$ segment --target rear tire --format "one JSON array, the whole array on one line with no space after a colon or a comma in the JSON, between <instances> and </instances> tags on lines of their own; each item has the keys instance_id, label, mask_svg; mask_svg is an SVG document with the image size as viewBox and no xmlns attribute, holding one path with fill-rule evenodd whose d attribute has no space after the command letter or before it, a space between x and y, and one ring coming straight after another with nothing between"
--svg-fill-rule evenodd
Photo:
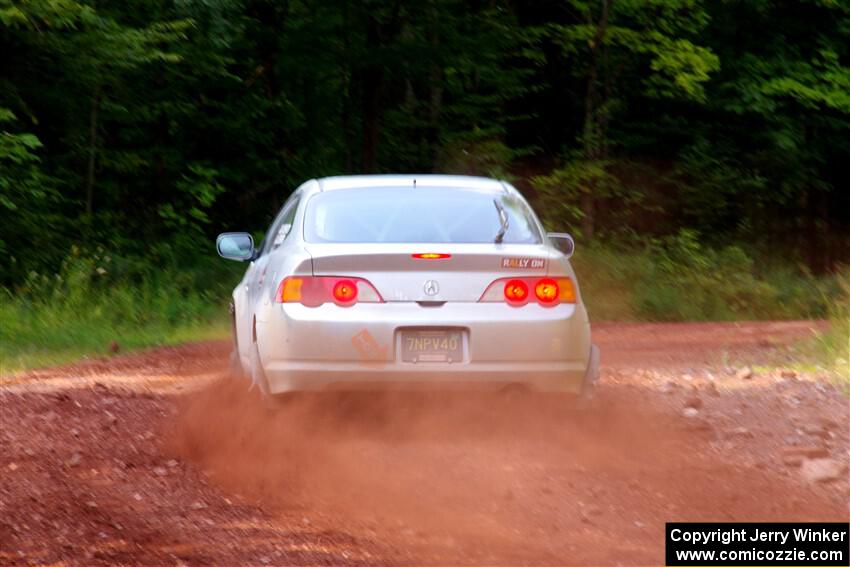
<instances>
[{"instance_id":1,"label":"rear tire","mask_svg":"<svg viewBox=\"0 0 850 567\"><path fill-rule=\"evenodd\" d=\"M280 411L290 406L293 402L294 398L294 394L289 393L285 394L267 394L261 393L260 398L261 404L266 412L272 413Z\"/></svg>"},{"instance_id":2,"label":"rear tire","mask_svg":"<svg viewBox=\"0 0 850 567\"><path fill-rule=\"evenodd\" d=\"M280 410L288 406L295 395L291 393L283 394L274 394L270 392L267 379L263 369L256 342L254 342L251 357L251 369L250 376L252 383L250 388L258 392L261 404L265 410L272 412Z\"/></svg>"},{"instance_id":3,"label":"rear tire","mask_svg":"<svg viewBox=\"0 0 850 567\"><path fill-rule=\"evenodd\" d=\"M599 379L600 365L600 353L599 348L595 345L591 345L591 349L586 372L579 395L575 401L575 407L580 411L591 409L594 402L597 384Z\"/></svg>"},{"instance_id":4,"label":"rear tire","mask_svg":"<svg viewBox=\"0 0 850 567\"><path fill-rule=\"evenodd\" d=\"M248 376L241 362L239 353L238 338L235 317L235 306L232 300L229 305L229 313L231 318L232 340L233 345L228 364L228 368L229 374L233 377L243 378Z\"/></svg>"},{"instance_id":5,"label":"rear tire","mask_svg":"<svg viewBox=\"0 0 850 567\"><path fill-rule=\"evenodd\" d=\"M231 352L228 363L228 372L231 377L235 378L244 379L247 375L241 363L238 351L234 348Z\"/></svg>"}]
</instances>

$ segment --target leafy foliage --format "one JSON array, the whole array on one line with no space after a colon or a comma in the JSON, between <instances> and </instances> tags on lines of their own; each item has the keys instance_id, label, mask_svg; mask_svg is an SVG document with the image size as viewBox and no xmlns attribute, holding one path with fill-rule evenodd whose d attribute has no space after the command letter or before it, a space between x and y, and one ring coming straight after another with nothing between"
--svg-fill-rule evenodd
<instances>
[{"instance_id":1,"label":"leafy foliage","mask_svg":"<svg viewBox=\"0 0 850 567\"><path fill-rule=\"evenodd\" d=\"M215 232L230 229L261 230L296 185L309 177L356 172L437 171L500 176L530 189L549 226L579 233L586 240L639 235L639 240L664 239L691 229L701 247L739 241L756 260L781 254L819 274L850 258L850 196L842 184L850 154L850 10L846 2L823 1L571 0L561 3L452 0L403 1L137 0L0 0L0 49L5 56L0 78L0 286L22 286L31 271L55 272L74 244L90 250L104 244L114 255L156 265L193 266Z\"/></svg>"}]
</instances>

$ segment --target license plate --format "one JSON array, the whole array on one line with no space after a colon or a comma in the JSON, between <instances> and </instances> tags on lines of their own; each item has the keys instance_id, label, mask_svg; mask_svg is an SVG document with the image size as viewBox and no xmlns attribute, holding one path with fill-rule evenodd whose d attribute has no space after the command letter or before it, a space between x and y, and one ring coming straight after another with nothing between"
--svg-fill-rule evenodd
<instances>
[{"instance_id":1,"label":"license plate","mask_svg":"<svg viewBox=\"0 0 850 567\"><path fill-rule=\"evenodd\" d=\"M401 343L402 361L407 362L461 362L463 358L463 347L462 334L461 330L445 329L418 329L414 330L401 330Z\"/></svg>"}]
</instances>

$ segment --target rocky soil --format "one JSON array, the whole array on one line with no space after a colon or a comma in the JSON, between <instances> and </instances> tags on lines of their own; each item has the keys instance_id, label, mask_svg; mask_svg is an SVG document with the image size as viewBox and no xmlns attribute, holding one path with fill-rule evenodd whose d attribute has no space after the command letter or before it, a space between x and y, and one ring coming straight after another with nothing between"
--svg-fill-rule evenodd
<instances>
[{"instance_id":1,"label":"rocky soil","mask_svg":"<svg viewBox=\"0 0 850 567\"><path fill-rule=\"evenodd\" d=\"M0 377L0 564L301 565L411 564L454 565L662 565L663 532L666 521L848 521L850 517L850 424L847 385L785 368L761 371L761 362L781 360L784 345L809 335L819 323L792 323L596 325L593 333L603 352L603 374L597 403L587 412L570 411L559 402L538 397L428 394L338 395L303 399L276 414L264 412L244 381L225 377L227 344L203 343Z\"/></svg>"}]
</instances>

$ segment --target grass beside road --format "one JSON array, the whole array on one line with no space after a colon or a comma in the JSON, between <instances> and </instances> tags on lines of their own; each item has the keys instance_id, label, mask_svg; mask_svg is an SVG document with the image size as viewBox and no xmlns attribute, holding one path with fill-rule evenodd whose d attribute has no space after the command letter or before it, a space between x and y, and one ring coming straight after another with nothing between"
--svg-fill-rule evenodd
<instances>
[{"instance_id":1,"label":"grass beside road","mask_svg":"<svg viewBox=\"0 0 850 567\"><path fill-rule=\"evenodd\" d=\"M830 305L830 319L831 323L829 331L817 337L813 344L808 349L811 359L821 363L825 369L842 381L850 388L850 268L841 277L842 294Z\"/></svg>"},{"instance_id":2,"label":"grass beside road","mask_svg":"<svg viewBox=\"0 0 850 567\"><path fill-rule=\"evenodd\" d=\"M230 330L229 323L223 319L178 324L175 328L151 325L135 329L117 326L105 327L91 320L81 325L76 323L63 325L56 333L38 333L48 341L24 344L19 341L9 341L6 336L2 336L3 343L0 347L0 376L28 369L47 367L69 363L89 357L98 357L128 352L149 347L180 344L204 340L223 339L229 337ZM118 353L112 352L112 340L120 346ZM3 308L1 318L9 314ZM63 344L50 347L50 342Z\"/></svg>"},{"instance_id":3,"label":"grass beside road","mask_svg":"<svg viewBox=\"0 0 850 567\"><path fill-rule=\"evenodd\" d=\"M124 270L112 266L102 257L91 259L72 257L63 266L58 274L47 276L33 274L24 286L14 292L0 288L0 375L27 369L66 363L88 356L101 356L153 346L225 337L229 334L227 282L198 291L196 282L186 274L166 271L113 275Z\"/></svg>"},{"instance_id":4,"label":"grass beside road","mask_svg":"<svg viewBox=\"0 0 850 567\"><path fill-rule=\"evenodd\" d=\"M787 262L779 263L757 262L740 247L732 246L716 249L701 245L694 234L684 231L678 235L639 246L579 246L572 260L592 321L712 321L757 320L820 319L835 316L839 305L847 300L846 291L842 289L843 275L816 277Z\"/></svg>"}]
</instances>

